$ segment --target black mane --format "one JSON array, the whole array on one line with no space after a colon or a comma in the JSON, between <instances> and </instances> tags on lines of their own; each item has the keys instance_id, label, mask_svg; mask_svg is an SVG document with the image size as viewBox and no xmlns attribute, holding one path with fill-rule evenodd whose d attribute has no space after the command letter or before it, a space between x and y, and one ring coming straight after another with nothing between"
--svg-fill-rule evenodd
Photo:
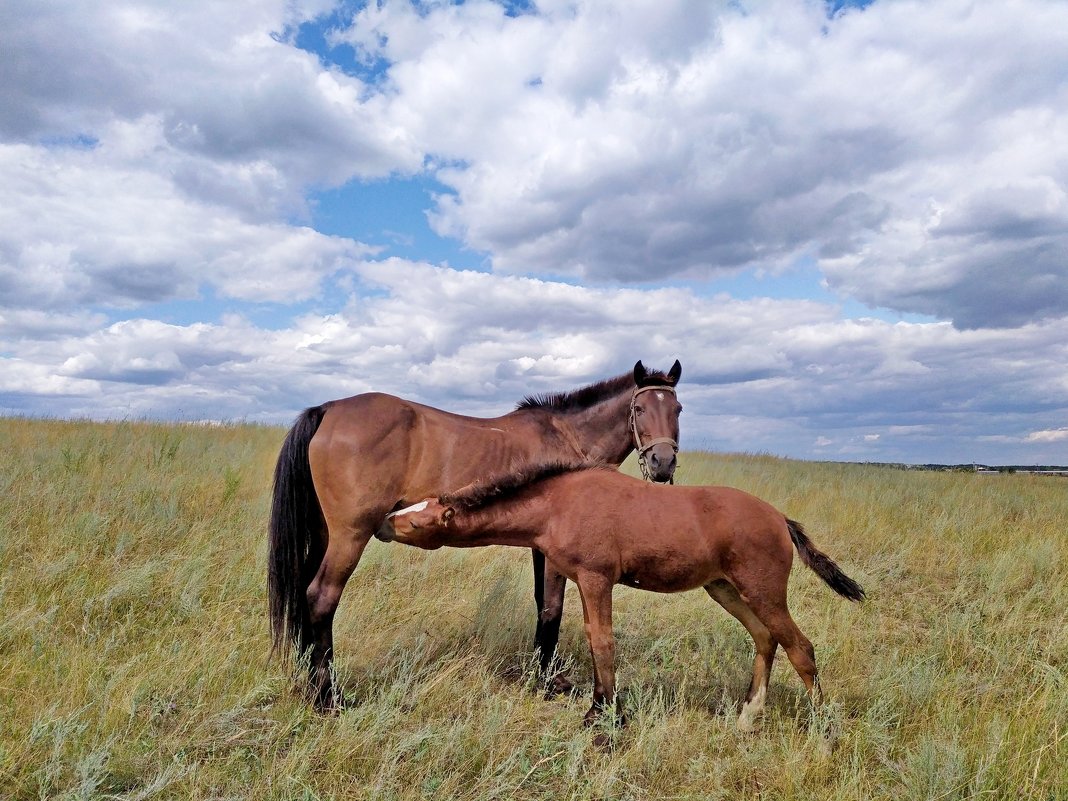
<instances>
[{"instance_id":1,"label":"black mane","mask_svg":"<svg viewBox=\"0 0 1068 801\"><path fill-rule=\"evenodd\" d=\"M617 395L625 390L635 388L634 373L625 374L570 391L538 394L526 396L517 406L516 410L533 409L543 409L563 413L582 411ZM663 372L651 370L642 382L642 385L671 384L672 380Z\"/></svg>"},{"instance_id":2,"label":"black mane","mask_svg":"<svg viewBox=\"0 0 1068 801\"><path fill-rule=\"evenodd\" d=\"M556 461L528 466L506 475L493 477L485 482L478 482L468 487L440 496L439 502L465 512L473 512L514 496L531 485L562 474L592 469L615 469L598 461L581 460L568 462Z\"/></svg>"}]
</instances>

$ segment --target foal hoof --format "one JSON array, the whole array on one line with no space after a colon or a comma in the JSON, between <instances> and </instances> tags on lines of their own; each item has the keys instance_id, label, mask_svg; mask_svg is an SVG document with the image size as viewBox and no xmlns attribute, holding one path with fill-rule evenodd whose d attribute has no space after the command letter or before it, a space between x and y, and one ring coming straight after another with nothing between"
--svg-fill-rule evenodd
<instances>
[{"instance_id":1,"label":"foal hoof","mask_svg":"<svg viewBox=\"0 0 1068 801\"><path fill-rule=\"evenodd\" d=\"M819 737L817 749L821 757L828 758L832 756L837 746L841 733L839 727L832 723Z\"/></svg>"},{"instance_id":2,"label":"foal hoof","mask_svg":"<svg viewBox=\"0 0 1068 801\"><path fill-rule=\"evenodd\" d=\"M837 736L828 736L821 738L818 748L820 756L824 758L828 758L832 756L836 748L838 739Z\"/></svg>"},{"instance_id":3,"label":"foal hoof","mask_svg":"<svg viewBox=\"0 0 1068 801\"><path fill-rule=\"evenodd\" d=\"M625 716L617 705L615 708L594 704L583 718L583 725L587 728L596 727L598 730L592 740L593 745L600 750L612 750L615 746L617 738L627 721Z\"/></svg>"},{"instance_id":4,"label":"foal hoof","mask_svg":"<svg viewBox=\"0 0 1068 801\"><path fill-rule=\"evenodd\" d=\"M614 710L609 707L603 706L595 703L587 712L584 717L583 722L584 727L589 728L595 725L603 725L612 728L622 728L626 726L628 721L621 705L617 705Z\"/></svg>"},{"instance_id":5,"label":"foal hoof","mask_svg":"<svg viewBox=\"0 0 1068 801\"><path fill-rule=\"evenodd\" d=\"M759 720L758 721L746 716L739 716L736 723L736 727L739 732L745 734L754 734L758 732L760 728Z\"/></svg>"}]
</instances>

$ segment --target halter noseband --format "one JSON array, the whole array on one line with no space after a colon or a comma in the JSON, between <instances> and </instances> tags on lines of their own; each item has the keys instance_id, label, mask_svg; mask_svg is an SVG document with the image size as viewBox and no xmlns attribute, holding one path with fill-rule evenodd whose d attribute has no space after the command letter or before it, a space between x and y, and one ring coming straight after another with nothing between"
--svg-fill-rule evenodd
<instances>
[{"instance_id":1,"label":"halter noseband","mask_svg":"<svg viewBox=\"0 0 1068 801\"><path fill-rule=\"evenodd\" d=\"M633 391L629 412L629 425L634 438L635 446L638 456L638 463L644 479L652 482L646 460L646 454L653 447L659 444L669 444L677 455L679 449L676 441L669 437L660 437L652 439L646 444L642 445L641 439L638 429L636 417L636 402L638 395L644 392L654 390L662 392L668 392L675 396L676 392L674 387L666 385L652 385L643 387L638 387ZM673 484L673 477L665 483Z\"/></svg>"}]
</instances>

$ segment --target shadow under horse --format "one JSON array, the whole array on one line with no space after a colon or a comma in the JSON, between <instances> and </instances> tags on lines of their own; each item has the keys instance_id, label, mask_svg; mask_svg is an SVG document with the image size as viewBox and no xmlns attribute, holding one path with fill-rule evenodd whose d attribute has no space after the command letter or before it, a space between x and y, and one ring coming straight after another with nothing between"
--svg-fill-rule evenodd
<instances>
[{"instance_id":1,"label":"shadow under horse","mask_svg":"<svg viewBox=\"0 0 1068 801\"><path fill-rule=\"evenodd\" d=\"M535 548L579 588L595 676L593 703L584 720L590 726L604 707L617 712L612 619L612 591L616 584L662 593L702 588L746 628L756 645L751 683L738 720L739 729L751 731L764 708L773 660L781 644L815 704L821 701L813 646L793 620L787 606L787 585L794 553L838 594L856 602L865 597L862 587L843 573L836 563L812 544L801 526L765 502L736 488L705 486L668 487L647 484L613 470L578 463L549 464L508 475L486 484L474 484L447 495L428 498L385 519L377 537L426 549L504 545Z\"/></svg>"},{"instance_id":2,"label":"shadow under horse","mask_svg":"<svg viewBox=\"0 0 1068 801\"><path fill-rule=\"evenodd\" d=\"M284 440L276 465L269 530L268 593L274 652L309 662L308 693L318 709L332 709L337 703L332 674L334 616L347 581L357 566L367 544L387 514L435 493L519 468L552 460L588 460L618 466L637 448L643 474L656 483L671 481L675 469L681 407L674 392L683 368L677 360L667 373L646 369L639 360L632 371L573 391L526 397L512 413L491 419L462 416L385 394L367 393L309 408L300 415ZM566 579L535 549L533 553L535 599L538 612L535 643L550 690L567 691L571 683L563 676L549 677L559 636Z\"/></svg>"}]
</instances>

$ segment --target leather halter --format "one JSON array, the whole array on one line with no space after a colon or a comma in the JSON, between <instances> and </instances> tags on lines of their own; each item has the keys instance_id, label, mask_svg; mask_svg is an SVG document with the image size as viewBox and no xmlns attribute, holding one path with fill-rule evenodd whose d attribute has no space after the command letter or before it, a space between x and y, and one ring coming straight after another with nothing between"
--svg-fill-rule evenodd
<instances>
[{"instance_id":1,"label":"leather halter","mask_svg":"<svg viewBox=\"0 0 1068 801\"><path fill-rule=\"evenodd\" d=\"M654 390L662 392L668 392L675 396L676 392L674 387L666 385L651 385L636 388L632 395L629 412L629 425L634 438L635 448L638 455L638 463L644 479L652 482L646 460L646 454L653 447L659 444L670 444L673 450L677 454L679 449L676 441L669 437L655 437L643 446L636 421L636 402L638 395L644 392ZM673 476L666 482L653 482L673 484Z\"/></svg>"}]
</instances>

